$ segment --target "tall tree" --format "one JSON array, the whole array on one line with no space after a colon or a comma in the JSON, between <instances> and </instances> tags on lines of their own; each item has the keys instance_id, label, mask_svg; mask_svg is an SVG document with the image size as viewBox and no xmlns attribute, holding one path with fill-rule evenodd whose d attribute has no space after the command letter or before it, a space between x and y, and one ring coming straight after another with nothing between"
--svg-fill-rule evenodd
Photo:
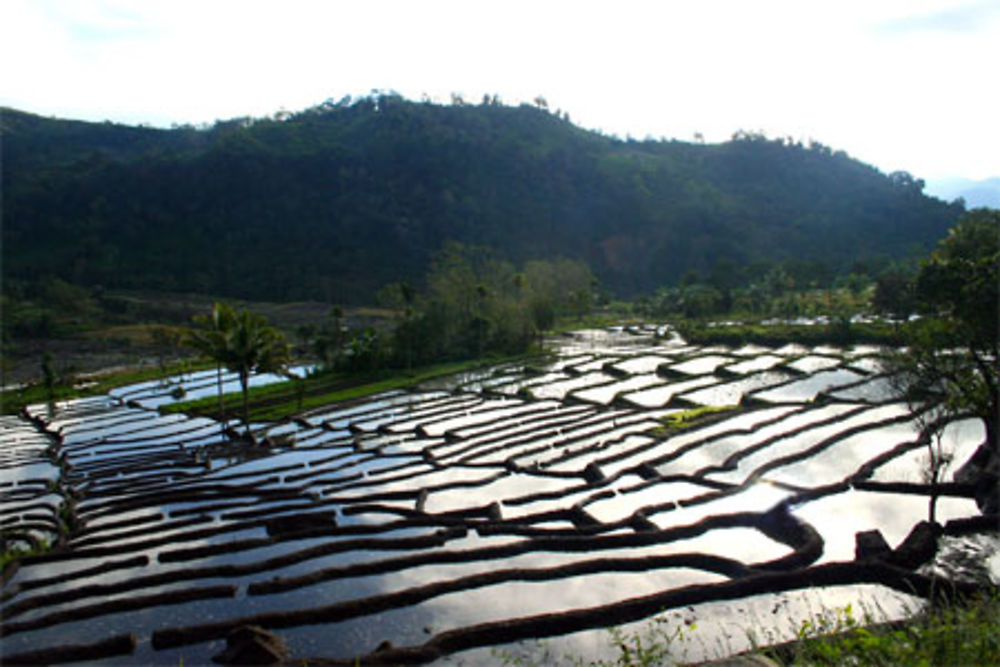
<instances>
[{"instance_id":1,"label":"tall tree","mask_svg":"<svg viewBox=\"0 0 1000 667\"><path fill-rule=\"evenodd\" d=\"M195 320L199 327L190 331L187 341L189 345L217 363L220 416L223 416L221 370L223 366L238 375L242 394L243 421L248 437L250 432L249 409L249 378L251 373L284 372L290 360L289 346L282 334L268 324L263 316L245 310L237 313L230 305L216 303L213 307L212 314L205 316L196 316Z\"/></svg>"},{"instance_id":2,"label":"tall tree","mask_svg":"<svg viewBox=\"0 0 1000 667\"><path fill-rule=\"evenodd\" d=\"M229 339L237 318L235 310L229 305L216 302L213 306L211 313L207 315L195 315L193 319L196 327L188 331L185 341L186 345L193 348L204 356L216 361L217 375L218 411L220 423L224 430L226 421L224 409L222 374L222 367L228 364Z\"/></svg>"},{"instance_id":3,"label":"tall tree","mask_svg":"<svg viewBox=\"0 0 1000 667\"><path fill-rule=\"evenodd\" d=\"M228 338L229 346L226 352L226 363L229 370L237 373L240 381L243 403L243 419L247 436L250 436L249 403L249 377L251 373L281 373L286 371L290 358L289 346L285 339L284 335L269 325L263 316L244 310L237 315L235 323Z\"/></svg>"},{"instance_id":4,"label":"tall tree","mask_svg":"<svg viewBox=\"0 0 1000 667\"><path fill-rule=\"evenodd\" d=\"M916 281L916 298L929 315L916 330L902 366L911 394L940 397L945 410L952 415L970 414L984 419L988 445L995 454L1000 454L997 429L1000 412L1000 377L998 336L1000 322L1000 210L978 209L967 213L941 242L921 268Z\"/></svg>"}]
</instances>

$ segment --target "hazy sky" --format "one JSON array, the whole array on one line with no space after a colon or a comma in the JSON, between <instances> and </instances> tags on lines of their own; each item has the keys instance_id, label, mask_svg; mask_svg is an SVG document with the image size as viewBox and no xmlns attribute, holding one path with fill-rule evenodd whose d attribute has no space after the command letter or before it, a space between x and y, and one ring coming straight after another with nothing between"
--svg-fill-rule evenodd
<instances>
[{"instance_id":1,"label":"hazy sky","mask_svg":"<svg viewBox=\"0 0 1000 667\"><path fill-rule=\"evenodd\" d=\"M415 0L395 1L117 0L0 0L0 104L47 115L163 126L297 110L334 98L388 88L408 97L447 101L454 91L472 102L495 92L506 103L529 101L540 94L580 125L622 136L691 139L699 131L707 141L724 141L737 129L762 130L769 136L810 137L888 171L904 168L920 178L1000 176L1000 0L764 0L610 1L506 0L502 2Z\"/></svg>"}]
</instances>

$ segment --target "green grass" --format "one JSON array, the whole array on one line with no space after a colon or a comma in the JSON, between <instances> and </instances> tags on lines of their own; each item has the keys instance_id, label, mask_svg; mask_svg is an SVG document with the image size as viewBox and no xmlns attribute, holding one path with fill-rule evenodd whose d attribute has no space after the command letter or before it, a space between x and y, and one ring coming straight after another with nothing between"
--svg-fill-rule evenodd
<instances>
[{"instance_id":1,"label":"green grass","mask_svg":"<svg viewBox=\"0 0 1000 667\"><path fill-rule=\"evenodd\" d=\"M43 540L38 548L34 549L22 547L12 547L0 553L0 572L10 563L21 559L30 556L38 555L46 553L52 549L54 542L47 540Z\"/></svg>"},{"instance_id":2,"label":"green grass","mask_svg":"<svg viewBox=\"0 0 1000 667\"><path fill-rule=\"evenodd\" d=\"M289 381L253 388L249 391L250 417L252 421L276 421L294 414L334 403L361 398L396 389L408 388L434 378L509 362L540 358L538 353L523 355L444 363L405 371L394 370L377 373L351 374L340 373L319 375L299 381ZM218 396L210 396L197 400L177 403L162 407L161 412L214 415L218 412ZM223 395L225 409L234 415L242 410L242 393L230 392Z\"/></svg>"},{"instance_id":3,"label":"green grass","mask_svg":"<svg viewBox=\"0 0 1000 667\"><path fill-rule=\"evenodd\" d=\"M586 314L582 317L567 315L560 316L551 328L544 333L549 334L561 334L583 329L602 329L615 326L625 326L633 324L641 324L648 321L648 318L637 317L629 313L627 304L611 304L613 305Z\"/></svg>"},{"instance_id":4,"label":"green grass","mask_svg":"<svg viewBox=\"0 0 1000 667\"><path fill-rule=\"evenodd\" d=\"M888 323L864 323L852 324L845 321L832 323L828 325L807 325L744 323L709 327L704 322L682 321L676 325L679 332L689 343L705 345L723 344L736 347L747 344L755 344L778 347L788 344L811 346L828 344L837 345L866 344L897 346L902 344L904 327Z\"/></svg>"},{"instance_id":5,"label":"green grass","mask_svg":"<svg viewBox=\"0 0 1000 667\"><path fill-rule=\"evenodd\" d=\"M163 368L157 367L123 370L105 374L84 376L82 381L58 384L52 388L51 395L48 389L39 383L15 390L0 392L0 414L16 414L25 406L33 404L99 395L103 395L113 388L135 383L158 379L184 372L190 372L215 367L211 362L190 361L169 363Z\"/></svg>"},{"instance_id":6,"label":"green grass","mask_svg":"<svg viewBox=\"0 0 1000 667\"><path fill-rule=\"evenodd\" d=\"M994 594L930 609L900 623L872 624L872 618L856 619L850 606L835 613L819 615L800 624L797 641L762 651L783 664L842 665L1000 665L1000 597Z\"/></svg>"},{"instance_id":7,"label":"green grass","mask_svg":"<svg viewBox=\"0 0 1000 667\"><path fill-rule=\"evenodd\" d=\"M999 665L1000 659L1000 597L985 595L978 598L949 604L921 612L903 621L884 623L866 613L857 619L851 606L817 615L798 623L793 641L771 646L761 646L754 642L754 627L745 630L755 648L750 652L780 665L851 665L865 667L887 667L901 665ZM611 660L591 660L579 655L556 655L542 642L512 650L494 650L493 655L507 665L587 665L629 667L646 667L690 664L690 649L706 650L706 645L695 646L698 640L697 624L681 623L662 616L654 618L636 630L608 629L608 643L614 656ZM727 654L719 643L719 656Z\"/></svg>"},{"instance_id":8,"label":"green grass","mask_svg":"<svg viewBox=\"0 0 1000 667\"><path fill-rule=\"evenodd\" d=\"M682 430L701 423L710 416L739 409L739 405L725 405L723 406L702 406L666 415L659 420L664 424L663 429L664 433L673 430Z\"/></svg>"}]
</instances>

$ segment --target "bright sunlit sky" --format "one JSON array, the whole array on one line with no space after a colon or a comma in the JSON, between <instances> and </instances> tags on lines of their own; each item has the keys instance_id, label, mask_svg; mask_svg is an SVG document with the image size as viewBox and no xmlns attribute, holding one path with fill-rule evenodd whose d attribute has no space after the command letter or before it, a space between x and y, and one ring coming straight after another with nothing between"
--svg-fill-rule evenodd
<instances>
[{"instance_id":1,"label":"bright sunlit sky","mask_svg":"<svg viewBox=\"0 0 1000 667\"><path fill-rule=\"evenodd\" d=\"M726 140L738 129L819 141L887 171L903 169L923 178L1000 176L1000 0L723 0L647 1L475 0L331 1L281 0L0 0L0 104L56 117L163 126L300 110L331 98L365 94L374 89L393 90L409 98L447 102L454 91L473 103L494 92L508 105L544 96L551 109L567 110L575 124L620 136L691 139L697 131L709 142Z\"/></svg>"}]
</instances>

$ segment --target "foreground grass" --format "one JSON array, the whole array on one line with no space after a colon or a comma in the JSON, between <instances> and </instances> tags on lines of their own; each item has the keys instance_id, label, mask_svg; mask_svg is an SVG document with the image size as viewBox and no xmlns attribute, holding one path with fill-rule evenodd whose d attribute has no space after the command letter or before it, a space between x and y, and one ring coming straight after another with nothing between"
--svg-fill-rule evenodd
<instances>
[{"instance_id":1,"label":"foreground grass","mask_svg":"<svg viewBox=\"0 0 1000 667\"><path fill-rule=\"evenodd\" d=\"M985 594L979 598L952 603L922 612L904 621L883 623L867 614L857 619L851 607L820 614L798 623L795 640L774 646L756 645L754 628L747 628L747 636L755 647L751 653L777 665L847 665L881 667L903 665L1000 665L1000 596ZM590 660L578 655L555 655L541 641L526 653L520 651L496 650L492 654L505 665L596 665L602 667L652 667L699 664L690 662L688 655L699 643L697 624L673 622L665 616L654 618L636 632L609 627L607 640L614 657L608 660ZM701 644L697 653L707 648Z\"/></svg>"},{"instance_id":2,"label":"foreground grass","mask_svg":"<svg viewBox=\"0 0 1000 667\"><path fill-rule=\"evenodd\" d=\"M984 595L979 598L950 604L923 612L905 622L870 625L874 618L855 619L850 606L834 614L821 615L800 625L798 641L762 651L773 659L785 664L841 665L1000 665L1000 597Z\"/></svg>"}]
</instances>

